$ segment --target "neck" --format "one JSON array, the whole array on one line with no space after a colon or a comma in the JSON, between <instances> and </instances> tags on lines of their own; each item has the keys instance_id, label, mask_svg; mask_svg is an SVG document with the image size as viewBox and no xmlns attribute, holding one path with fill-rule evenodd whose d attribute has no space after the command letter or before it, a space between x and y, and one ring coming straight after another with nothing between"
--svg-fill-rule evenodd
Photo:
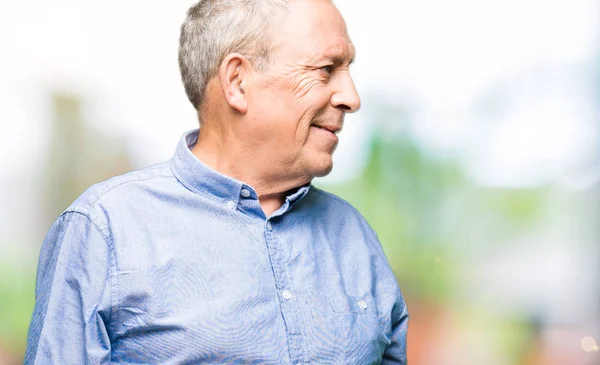
<instances>
[{"instance_id":1,"label":"neck","mask_svg":"<svg viewBox=\"0 0 600 365\"><path fill-rule=\"evenodd\" d=\"M206 165L218 172L250 185L257 193L261 207L267 218L284 203L287 193L295 188L308 183L310 179L289 176L286 172L285 166L273 166L274 159L261 146L260 141L254 141L246 136L241 139L233 123L214 123L207 125L203 123L198 136L198 141L192 149L193 154ZM213 128L215 124L228 127Z\"/></svg>"}]
</instances>

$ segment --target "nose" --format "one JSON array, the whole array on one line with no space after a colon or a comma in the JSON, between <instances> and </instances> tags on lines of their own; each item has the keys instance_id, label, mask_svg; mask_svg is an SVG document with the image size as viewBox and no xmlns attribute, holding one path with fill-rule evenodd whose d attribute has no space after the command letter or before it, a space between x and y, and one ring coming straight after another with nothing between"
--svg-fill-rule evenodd
<instances>
[{"instance_id":1,"label":"nose","mask_svg":"<svg viewBox=\"0 0 600 365\"><path fill-rule=\"evenodd\" d=\"M331 96L331 103L333 107L341 109L345 112L350 113L355 112L360 109L361 103L360 97L357 91L352 78L347 71L343 76L338 78L338 86L335 93Z\"/></svg>"}]
</instances>

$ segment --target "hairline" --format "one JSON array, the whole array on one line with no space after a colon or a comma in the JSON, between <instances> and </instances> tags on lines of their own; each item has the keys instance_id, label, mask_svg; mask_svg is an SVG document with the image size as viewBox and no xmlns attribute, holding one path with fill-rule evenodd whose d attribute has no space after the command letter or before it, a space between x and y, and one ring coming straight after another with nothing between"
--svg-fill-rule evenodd
<instances>
[{"instance_id":1,"label":"hairline","mask_svg":"<svg viewBox=\"0 0 600 365\"><path fill-rule=\"evenodd\" d=\"M275 48L273 44L274 28L284 20L286 15L285 11L289 11L289 3L296 0L263 0L260 7L252 7L248 2L232 0L225 2L230 8L218 9L224 3L217 0L201 0L188 10L188 14L181 28L178 56L181 76L187 96L194 108L198 109L206 97L205 93L209 82L218 74L218 70L224 59L231 53L240 53L249 59L258 72L263 72L271 61L271 57ZM246 6L243 10L251 10L247 17L240 15L239 10L230 5L241 4ZM252 19L252 15L271 15L266 22ZM216 15L210 18L213 8L217 8ZM236 26L245 28L238 32ZM234 24L223 24L224 21L229 21ZM218 29L225 30L217 34Z\"/></svg>"}]
</instances>

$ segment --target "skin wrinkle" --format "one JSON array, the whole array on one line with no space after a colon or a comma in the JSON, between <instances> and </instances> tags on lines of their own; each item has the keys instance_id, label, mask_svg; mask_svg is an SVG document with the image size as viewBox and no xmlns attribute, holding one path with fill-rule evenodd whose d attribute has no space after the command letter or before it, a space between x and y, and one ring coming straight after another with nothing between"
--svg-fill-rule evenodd
<instances>
[{"instance_id":1,"label":"skin wrinkle","mask_svg":"<svg viewBox=\"0 0 600 365\"><path fill-rule=\"evenodd\" d=\"M255 189L266 217L282 205L287 191L310 182L315 177L327 175L332 169L332 154L337 146L337 137L320 127L342 129L345 113L357 111L360 106L360 100L349 72L349 66L354 56L354 48L348 35L344 21L336 8L327 0L316 0L307 2L291 2L287 14L278 19L284 20L273 27L273 51L266 69L259 69L249 57L232 54L226 56L217 73L209 82L199 113L203 124L193 153L203 162L216 170L246 183Z\"/></svg>"},{"instance_id":2,"label":"skin wrinkle","mask_svg":"<svg viewBox=\"0 0 600 365\"><path fill-rule=\"evenodd\" d=\"M296 76L292 83L292 87L294 92L294 97L297 102L301 102L303 99L310 91L315 85L319 84L319 80L306 75L306 73L301 74Z\"/></svg>"}]
</instances>

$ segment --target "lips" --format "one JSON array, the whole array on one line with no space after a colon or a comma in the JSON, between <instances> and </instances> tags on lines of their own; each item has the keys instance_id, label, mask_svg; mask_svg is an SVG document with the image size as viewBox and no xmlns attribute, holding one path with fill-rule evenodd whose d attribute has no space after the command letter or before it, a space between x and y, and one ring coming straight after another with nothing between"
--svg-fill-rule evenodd
<instances>
[{"instance_id":1,"label":"lips","mask_svg":"<svg viewBox=\"0 0 600 365\"><path fill-rule=\"evenodd\" d=\"M325 130L329 132L334 134L338 134L340 132L341 128L337 126L333 125L313 125L314 127Z\"/></svg>"}]
</instances>

